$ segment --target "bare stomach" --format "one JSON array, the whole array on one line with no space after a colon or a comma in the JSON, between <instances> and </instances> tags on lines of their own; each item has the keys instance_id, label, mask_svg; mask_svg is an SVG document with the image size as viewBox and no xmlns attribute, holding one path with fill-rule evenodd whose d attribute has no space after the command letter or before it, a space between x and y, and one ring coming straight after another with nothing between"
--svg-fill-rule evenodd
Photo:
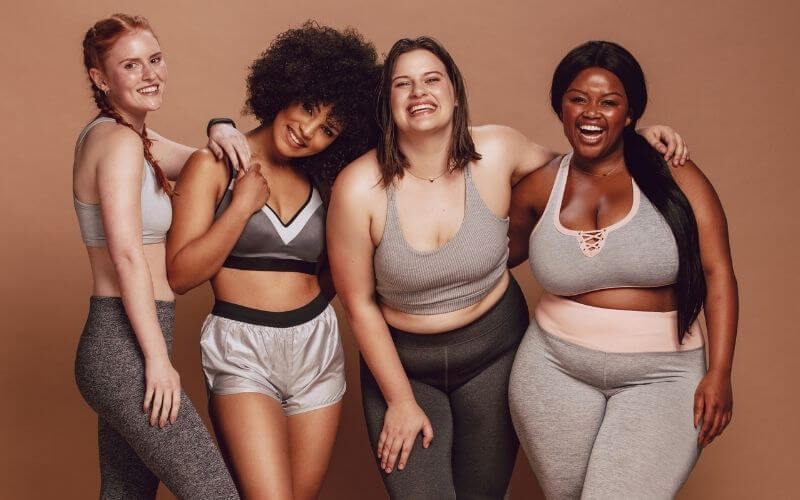
<instances>
[{"instance_id":1,"label":"bare stomach","mask_svg":"<svg viewBox=\"0 0 800 500\"><path fill-rule=\"evenodd\" d=\"M317 276L303 273L268 271L256 271L227 268L222 268L211 281L216 299L255 309L266 311L281 312L296 309L309 303L321 292Z\"/></svg>"},{"instance_id":2,"label":"bare stomach","mask_svg":"<svg viewBox=\"0 0 800 500\"><path fill-rule=\"evenodd\" d=\"M93 276L93 295L97 296L120 297L121 293L119 282L114 264L106 247L87 247L88 254ZM153 288L153 295L155 300L174 301L174 294L170 287L166 276L165 257L165 244L160 244L143 245L144 255L150 272Z\"/></svg>"},{"instance_id":3,"label":"bare stomach","mask_svg":"<svg viewBox=\"0 0 800 500\"><path fill-rule=\"evenodd\" d=\"M668 286L649 288L616 288L594 291L567 297L569 299L585 305L610 309L662 312L672 311L676 309L674 286Z\"/></svg>"},{"instance_id":4,"label":"bare stomach","mask_svg":"<svg viewBox=\"0 0 800 500\"><path fill-rule=\"evenodd\" d=\"M498 302L508 288L509 278L508 272L505 272L502 277L488 295L475 304L462 309L442 314L426 315L411 314L396 310L381 303L380 307L387 324L397 329L418 334L437 334L460 328L478 319Z\"/></svg>"}]
</instances>

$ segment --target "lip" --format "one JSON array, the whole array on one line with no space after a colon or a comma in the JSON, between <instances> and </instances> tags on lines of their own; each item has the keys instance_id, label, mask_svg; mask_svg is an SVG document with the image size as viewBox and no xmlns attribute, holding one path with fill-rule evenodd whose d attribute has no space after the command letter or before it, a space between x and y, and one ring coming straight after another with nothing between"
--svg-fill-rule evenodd
<instances>
[{"instance_id":1,"label":"lip","mask_svg":"<svg viewBox=\"0 0 800 500\"><path fill-rule=\"evenodd\" d=\"M161 84L151 84L136 90L138 94L145 96L155 96L159 94L161 90Z\"/></svg>"},{"instance_id":2,"label":"lip","mask_svg":"<svg viewBox=\"0 0 800 500\"><path fill-rule=\"evenodd\" d=\"M301 149L307 146L302 140L298 134L287 124L285 136L287 144L294 149Z\"/></svg>"},{"instance_id":3,"label":"lip","mask_svg":"<svg viewBox=\"0 0 800 500\"><path fill-rule=\"evenodd\" d=\"M601 124L591 123L577 123L576 126L577 135L581 142L586 145L595 145L601 142L605 137L607 133L607 128ZM588 134L580 127L589 127L593 130L601 132L597 134Z\"/></svg>"},{"instance_id":4,"label":"lip","mask_svg":"<svg viewBox=\"0 0 800 500\"><path fill-rule=\"evenodd\" d=\"M427 116L434 113L438 110L438 106L434 102L430 101L415 101L407 106L406 111L409 116L414 117L418 117Z\"/></svg>"}]
</instances>

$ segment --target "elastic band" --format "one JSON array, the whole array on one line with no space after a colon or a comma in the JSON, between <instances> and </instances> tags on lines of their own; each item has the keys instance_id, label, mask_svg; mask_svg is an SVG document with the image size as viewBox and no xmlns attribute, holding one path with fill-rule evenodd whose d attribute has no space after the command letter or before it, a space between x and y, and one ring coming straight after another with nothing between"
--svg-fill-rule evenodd
<instances>
[{"instance_id":1,"label":"elastic band","mask_svg":"<svg viewBox=\"0 0 800 500\"><path fill-rule=\"evenodd\" d=\"M328 299L321 293L307 304L297 309L283 312L264 311L228 302L217 300L214 305L211 314L228 319L263 326L279 328L288 328L308 322L321 314L328 307Z\"/></svg>"}]
</instances>

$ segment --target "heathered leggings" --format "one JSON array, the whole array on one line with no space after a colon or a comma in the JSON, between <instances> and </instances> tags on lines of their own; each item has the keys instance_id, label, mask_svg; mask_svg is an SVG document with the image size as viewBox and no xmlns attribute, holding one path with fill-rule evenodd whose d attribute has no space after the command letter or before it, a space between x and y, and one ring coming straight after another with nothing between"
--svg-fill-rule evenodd
<instances>
[{"instance_id":1,"label":"heathered leggings","mask_svg":"<svg viewBox=\"0 0 800 500\"><path fill-rule=\"evenodd\" d=\"M98 438L101 478L100 497L104 499L140 499L155 498L159 479L180 499L238 499L238 494L220 453L188 397L182 392L179 414L176 422L161 429L149 425L148 417L142 410L145 388L144 363L142 354L120 299L115 297L92 297L87 320L78 347L75 368L77 385L85 400L98 414ZM172 344L172 326L174 318L174 302L156 301L157 315L169 350Z\"/></svg>"},{"instance_id":2,"label":"heathered leggings","mask_svg":"<svg viewBox=\"0 0 800 500\"><path fill-rule=\"evenodd\" d=\"M546 332L533 319L518 351L511 376L509 391L511 414L524 450L546 496L553 499L672 499L686 480L698 457L697 431L693 426L693 394L705 371L705 357L703 347L681 352L648 352L614 353L584 348Z\"/></svg>"},{"instance_id":3,"label":"heathered leggings","mask_svg":"<svg viewBox=\"0 0 800 500\"><path fill-rule=\"evenodd\" d=\"M432 423L434 438L428 450L421 447L421 434L417 437L405 469L382 474L385 486L392 499L436 500L457 499L502 499L506 492L518 449L518 443L509 414L507 394L509 375L516 350L528 323L528 310L518 284L512 279L505 294L493 308L476 321L462 328L440 334L419 335L390 328L398 354L409 378L415 399ZM387 406L375 380L362 359L361 376L363 403L372 451L376 448Z\"/></svg>"}]
</instances>

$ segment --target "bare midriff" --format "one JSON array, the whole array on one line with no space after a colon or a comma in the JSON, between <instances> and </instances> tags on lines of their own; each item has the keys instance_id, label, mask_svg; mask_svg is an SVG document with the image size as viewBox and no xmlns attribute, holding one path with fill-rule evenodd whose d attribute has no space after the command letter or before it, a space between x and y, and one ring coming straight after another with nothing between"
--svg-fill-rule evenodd
<instances>
[{"instance_id":1,"label":"bare midriff","mask_svg":"<svg viewBox=\"0 0 800 500\"><path fill-rule=\"evenodd\" d=\"M475 304L458 310L440 314L428 315L411 314L396 310L382 304L380 306L384 317L388 325L403 331L419 334L437 334L463 327L479 318L495 305L501 298L507 289L509 282L509 275L506 271L493 289L485 297Z\"/></svg>"},{"instance_id":2,"label":"bare midriff","mask_svg":"<svg viewBox=\"0 0 800 500\"><path fill-rule=\"evenodd\" d=\"M264 311L281 312L293 310L308 304L321 292L317 276L303 273L280 271L259 271L222 268L211 281L216 299Z\"/></svg>"},{"instance_id":3,"label":"bare midriff","mask_svg":"<svg viewBox=\"0 0 800 500\"><path fill-rule=\"evenodd\" d=\"M668 312L676 309L676 303L674 286L668 285L663 287L645 288L613 288L593 291L573 296L565 297L569 299L585 305L609 309L657 312Z\"/></svg>"},{"instance_id":4,"label":"bare midriff","mask_svg":"<svg viewBox=\"0 0 800 500\"><path fill-rule=\"evenodd\" d=\"M121 297L121 292L117 273L107 247L87 247L88 254L93 276L93 289L92 294L96 296ZM165 246L162 242L158 244L150 244L142 246L145 259L148 265L153 287L153 295L155 300L174 301L174 294L169 285L166 274L165 257Z\"/></svg>"}]
</instances>

